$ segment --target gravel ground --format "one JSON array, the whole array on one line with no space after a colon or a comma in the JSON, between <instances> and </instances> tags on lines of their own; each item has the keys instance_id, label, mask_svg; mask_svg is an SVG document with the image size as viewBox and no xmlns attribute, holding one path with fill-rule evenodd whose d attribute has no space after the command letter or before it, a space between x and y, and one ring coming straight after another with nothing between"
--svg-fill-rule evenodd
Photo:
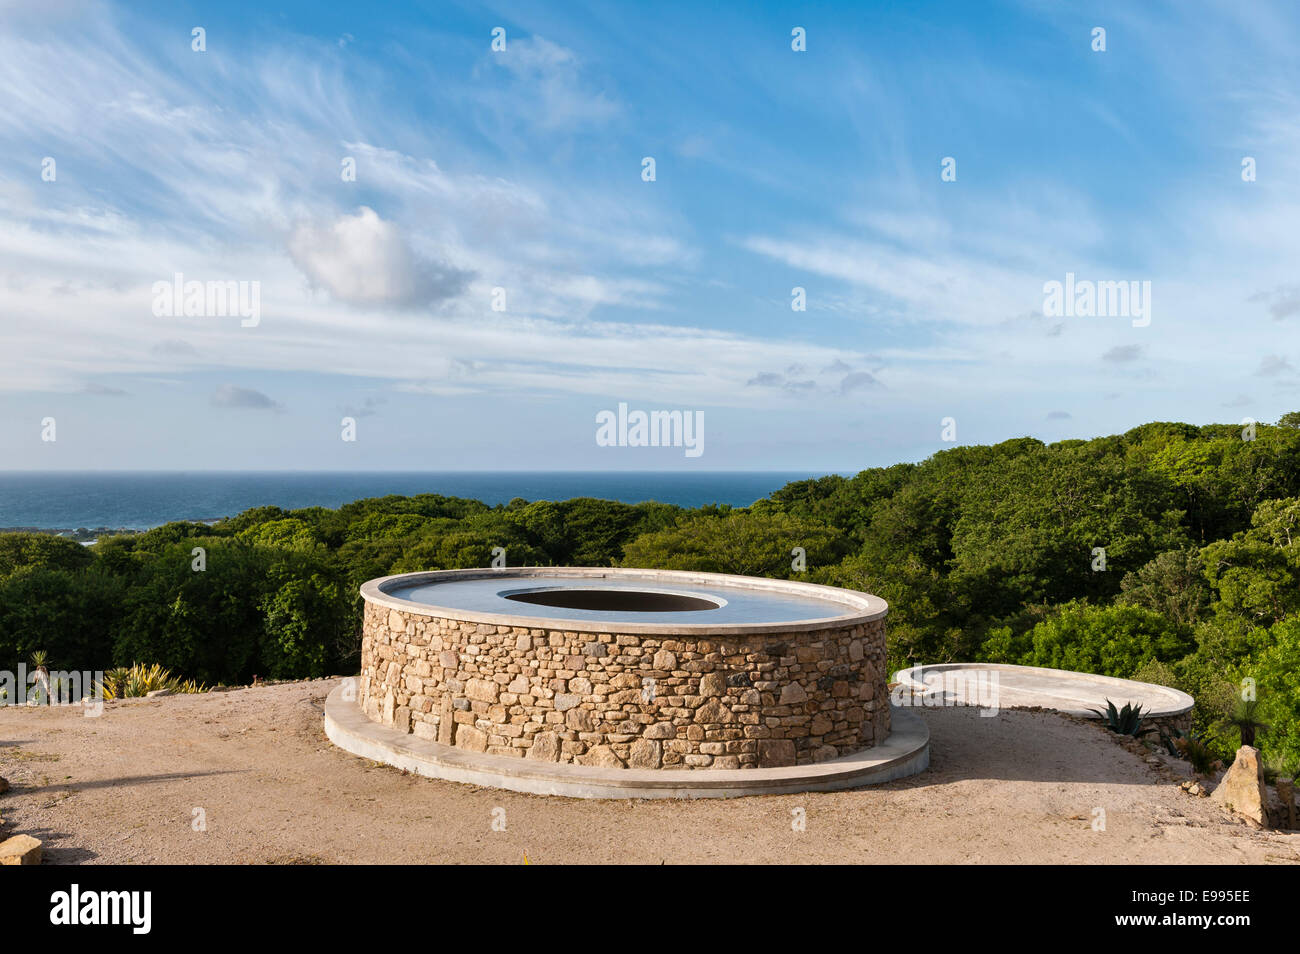
<instances>
[{"instance_id":1,"label":"gravel ground","mask_svg":"<svg viewBox=\"0 0 1300 954\"><path fill-rule=\"evenodd\" d=\"M524 795L410 776L334 749L322 733L323 702L335 679L204 694L107 703L101 718L87 718L74 709L0 707L0 772L13 786L0 800L4 837L22 832L43 839L46 863L524 863L758 863L1300 863L1300 835L1255 831L1206 799L1190 796L1097 728L1050 713L1013 710L988 719L972 709L924 710L932 735L932 766L919 776L855 791L693 801L594 801ZM1092 829L1096 808L1105 811L1105 831ZM802 808L807 830L792 830ZM503 809L505 831L492 827Z\"/></svg>"}]
</instances>

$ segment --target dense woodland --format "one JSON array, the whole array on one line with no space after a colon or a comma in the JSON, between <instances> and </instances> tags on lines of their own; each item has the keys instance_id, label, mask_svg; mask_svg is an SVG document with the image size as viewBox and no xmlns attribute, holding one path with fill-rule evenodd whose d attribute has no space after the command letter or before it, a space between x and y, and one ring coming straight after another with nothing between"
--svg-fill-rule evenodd
<instances>
[{"instance_id":1,"label":"dense woodland","mask_svg":"<svg viewBox=\"0 0 1300 954\"><path fill-rule=\"evenodd\" d=\"M0 666L12 668L43 650L51 670L98 670L136 662L155 663L208 684L346 673L357 667L361 607L357 587L368 578L404 571L489 566L494 547L505 547L509 565L620 565L729 572L802 579L871 591L888 600L891 665L974 659L1050 666L1174 684L1198 697L1198 728L1226 755L1241 741L1232 720L1245 680L1254 680L1261 729L1258 744L1280 766L1300 756L1300 413L1247 436L1240 427L1153 423L1117 436L1045 444L1029 438L943 451L924 461L793 483L746 508L634 505L591 499L487 504L433 495L363 499L334 510L257 508L216 524L174 523L140 534L109 537L89 548L51 534L0 534ZM795 547L806 552L806 570L796 570ZM195 547L205 550L203 570L195 569Z\"/></svg>"}]
</instances>

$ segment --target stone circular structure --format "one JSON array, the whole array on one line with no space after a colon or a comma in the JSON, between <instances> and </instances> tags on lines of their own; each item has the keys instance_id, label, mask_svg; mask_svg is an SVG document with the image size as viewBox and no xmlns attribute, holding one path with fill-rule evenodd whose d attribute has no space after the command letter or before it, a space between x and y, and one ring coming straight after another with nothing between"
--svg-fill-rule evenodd
<instances>
[{"instance_id":1,"label":"stone circular structure","mask_svg":"<svg viewBox=\"0 0 1300 954\"><path fill-rule=\"evenodd\" d=\"M1054 710L1078 717L1096 719L1098 710L1105 711L1108 700L1121 709L1128 703L1142 706L1145 721L1164 729L1189 730L1194 699L1189 694L1173 688L1134 680L1050 668L988 663L948 663L916 666L898 672L895 677L898 688L910 696L912 705L975 705L987 708L1035 707Z\"/></svg>"},{"instance_id":2,"label":"stone circular structure","mask_svg":"<svg viewBox=\"0 0 1300 954\"><path fill-rule=\"evenodd\" d=\"M604 770L758 770L814 765L849 757L886 741L892 728L885 682L885 602L869 594L812 584L708 573L620 569L527 567L414 573L372 580L361 587L365 605L358 702L363 716L389 730L466 753Z\"/></svg>"}]
</instances>

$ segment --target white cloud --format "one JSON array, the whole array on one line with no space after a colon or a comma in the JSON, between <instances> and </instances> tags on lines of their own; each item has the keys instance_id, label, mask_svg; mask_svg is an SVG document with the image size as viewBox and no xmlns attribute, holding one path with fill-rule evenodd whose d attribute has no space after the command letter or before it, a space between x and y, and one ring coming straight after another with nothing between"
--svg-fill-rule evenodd
<instances>
[{"instance_id":1,"label":"white cloud","mask_svg":"<svg viewBox=\"0 0 1300 954\"><path fill-rule=\"evenodd\" d=\"M229 385L223 385L213 394L212 401L213 406L221 408L236 408L260 410L281 410L283 406L260 391Z\"/></svg>"},{"instance_id":2,"label":"white cloud","mask_svg":"<svg viewBox=\"0 0 1300 954\"><path fill-rule=\"evenodd\" d=\"M325 288L337 300L353 304L389 306L420 306L436 303L455 296L465 287L469 277L467 273L450 265L419 259L413 254L399 228L381 219L373 209L363 205L355 215L345 215L324 226L304 224L295 229L288 242L288 253L314 286Z\"/></svg>"}]
</instances>

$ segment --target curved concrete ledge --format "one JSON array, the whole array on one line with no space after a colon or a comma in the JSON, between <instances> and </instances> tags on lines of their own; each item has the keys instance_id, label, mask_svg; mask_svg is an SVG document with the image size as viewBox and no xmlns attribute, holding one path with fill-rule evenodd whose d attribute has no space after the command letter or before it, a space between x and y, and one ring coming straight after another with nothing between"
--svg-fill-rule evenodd
<instances>
[{"instance_id":1,"label":"curved concrete ledge","mask_svg":"<svg viewBox=\"0 0 1300 954\"><path fill-rule=\"evenodd\" d=\"M854 754L810 765L758 769L646 770L597 768L475 753L415 737L368 720L355 700L344 700L344 684L331 691L325 703L325 733L332 743L349 753L427 777L534 794L589 798L702 798L840 790L885 782L922 772L929 764L929 729L919 715L895 707L891 714L893 731L884 743Z\"/></svg>"},{"instance_id":2,"label":"curved concrete ledge","mask_svg":"<svg viewBox=\"0 0 1300 954\"><path fill-rule=\"evenodd\" d=\"M429 616L457 619L477 623L593 633L615 632L676 638L786 634L861 624L885 618L888 602L872 594L819 584L715 573L600 567L511 567L498 569L478 568L407 573L374 579L363 584L359 590L366 602L391 609ZM815 599L839 611L809 619L771 622L751 621L681 623L668 620L637 622L633 614L615 614L599 619L527 616L522 605L509 607L509 612L491 612L469 606L441 605L436 600L416 601L393 594L393 588L484 579L538 581L559 577L567 580L620 581L658 583L661 588L684 587L714 588L725 594L751 592Z\"/></svg>"},{"instance_id":3,"label":"curved concrete ledge","mask_svg":"<svg viewBox=\"0 0 1300 954\"><path fill-rule=\"evenodd\" d=\"M1146 719L1163 719L1184 715L1194 707L1194 699L1189 694L1173 688L1133 680L1049 668L987 663L953 663L916 666L895 673L895 681L905 689L920 695L941 693L954 704L970 704L990 708L1041 707L1084 718L1098 719L1095 709L1105 710L1107 698L1121 708L1126 703L1142 704ZM981 687L972 684L981 678L980 673L996 677L996 683Z\"/></svg>"}]
</instances>

